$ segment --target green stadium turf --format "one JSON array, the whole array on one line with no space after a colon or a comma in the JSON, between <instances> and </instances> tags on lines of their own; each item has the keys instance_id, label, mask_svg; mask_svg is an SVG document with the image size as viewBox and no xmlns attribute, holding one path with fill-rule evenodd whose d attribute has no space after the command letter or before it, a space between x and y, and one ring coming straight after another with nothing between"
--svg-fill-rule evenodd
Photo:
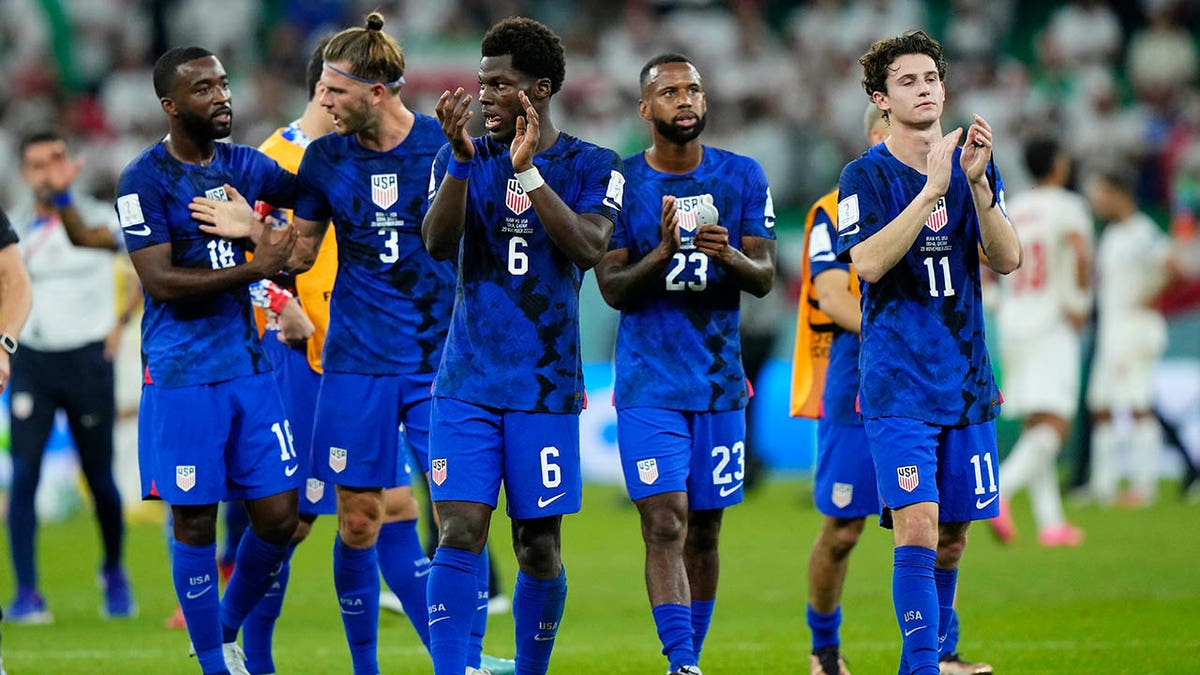
<instances>
[{"instance_id":1,"label":"green stadium turf","mask_svg":"<svg viewBox=\"0 0 1200 675\"><path fill-rule=\"evenodd\" d=\"M1181 502L1171 493L1147 511L1071 508L1069 516L1086 530L1086 543L1079 549L1045 550L1036 545L1027 505L1021 499L1014 509L1021 535L1013 547L1000 547L983 525L974 530L960 578L961 650L968 658L989 660L999 673L1200 673L1200 507ZM10 675L53 674L199 673L195 660L188 659L186 634L162 628L174 605L161 527L145 523L129 528L128 559L141 612L137 620L105 622L98 618L99 594L95 587L98 539L88 514L77 514L67 522L42 529L40 539L42 586L56 620L52 626L3 626L3 653ZM716 615L701 663L706 674L806 673L809 636L804 621L807 552L819 522L803 482L775 482L764 487L726 517L722 546L723 568ZM567 520L563 539L571 593L550 673L657 674L665 670L645 597L637 517L619 489L592 487L586 491L584 513ZM291 584L276 636L276 661L280 673L349 673L349 660L332 588L330 558L333 518L323 518L295 558ZM854 674L894 673L900 645L890 595L891 557L888 533L870 525L853 557L844 600L843 650ZM385 673L426 674L432 670L405 618L385 613L381 620L380 660ZM491 618L486 646L489 653L512 657L512 622L508 616ZM508 590L516 570L508 544L507 523L498 517L492 534ZM0 593L11 599L12 584L4 537Z\"/></svg>"}]
</instances>

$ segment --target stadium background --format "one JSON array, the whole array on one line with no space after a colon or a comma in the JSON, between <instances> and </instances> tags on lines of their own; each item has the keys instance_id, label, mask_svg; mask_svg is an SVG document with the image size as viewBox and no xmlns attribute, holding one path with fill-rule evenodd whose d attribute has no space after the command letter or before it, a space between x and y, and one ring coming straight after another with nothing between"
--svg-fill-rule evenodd
<instances>
[{"instance_id":1,"label":"stadium background","mask_svg":"<svg viewBox=\"0 0 1200 675\"><path fill-rule=\"evenodd\" d=\"M22 134L49 126L65 130L87 163L79 186L109 202L123 164L161 136L165 127L149 76L155 56L170 45L198 44L218 53L233 81L234 142L256 144L298 114L304 104L302 65L317 37L360 22L366 12L379 8L407 53L405 100L414 110L429 113L443 89L475 86L479 38L491 23L512 13L533 16L553 27L567 43L567 80L553 107L558 127L627 155L648 145L644 124L636 115L637 73L647 57L666 50L680 51L694 58L705 78L710 110L705 142L756 157L767 172L778 212L779 272L777 289L763 301L748 297L743 317L749 367L756 370L750 449L783 484L807 474L812 464L812 425L787 418L787 389L803 216L809 204L834 184L842 164L862 150L863 93L856 59L874 39L922 26L944 42L949 57L947 129L979 111L996 128L998 162L1011 195L1029 186L1018 154L1021 141L1038 132L1056 133L1085 162L1123 161L1139 166L1141 206L1186 249L1194 272L1200 265L1195 223L1200 199L1200 2L1185 0L1054 3L1020 0L661 1L447 0L443 2L295 0L6 0L0 4L0 204L11 205L21 194L15 145ZM605 305L590 274L584 290L582 329L590 402L583 424L586 474L594 484L619 481L610 393L616 314ZM1194 456L1200 453L1200 301L1196 287L1169 301L1170 348L1158 375L1161 412L1180 425ZM136 321L121 346L118 393L123 420L118 430L119 482L128 500L136 496L136 409L140 384ZM68 519L84 507L66 432L51 441L38 507L46 521ZM0 564L0 599L10 597L9 567ZM0 450L0 494L10 478L7 453ZM1163 474L1178 473L1177 457L1163 453ZM1011 445L1015 429L1001 424L1001 452ZM134 509L132 518L157 519L157 509ZM1064 454L1064 472L1074 468L1077 448Z\"/></svg>"}]
</instances>

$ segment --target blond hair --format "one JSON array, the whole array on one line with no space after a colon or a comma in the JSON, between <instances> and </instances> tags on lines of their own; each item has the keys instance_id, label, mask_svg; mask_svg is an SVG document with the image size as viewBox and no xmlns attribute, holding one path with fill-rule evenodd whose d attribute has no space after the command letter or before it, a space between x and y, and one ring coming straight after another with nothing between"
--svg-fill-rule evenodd
<instances>
[{"instance_id":1,"label":"blond hair","mask_svg":"<svg viewBox=\"0 0 1200 675\"><path fill-rule=\"evenodd\" d=\"M403 79L405 63L403 51L396 39L383 32L384 18L379 12L372 12L366 16L365 26L345 29L333 36L325 48L323 58L326 63L343 62L348 64L348 73L353 77L366 81L383 84L395 88Z\"/></svg>"}]
</instances>

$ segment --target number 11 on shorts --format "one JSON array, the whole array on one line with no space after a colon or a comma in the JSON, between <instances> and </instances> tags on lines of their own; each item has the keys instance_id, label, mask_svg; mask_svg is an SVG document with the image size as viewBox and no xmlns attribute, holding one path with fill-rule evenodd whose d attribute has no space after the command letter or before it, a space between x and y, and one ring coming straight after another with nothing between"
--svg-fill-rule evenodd
<instances>
[{"instance_id":1,"label":"number 11 on shorts","mask_svg":"<svg viewBox=\"0 0 1200 675\"><path fill-rule=\"evenodd\" d=\"M993 493L997 492L998 488L995 478L995 474L993 464L993 460L991 454L976 454L971 456L970 461L973 467L976 485L974 491L976 495L982 495L986 493ZM982 456L982 464L986 465L988 484L986 490L984 486L981 463Z\"/></svg>"}]
</instances>

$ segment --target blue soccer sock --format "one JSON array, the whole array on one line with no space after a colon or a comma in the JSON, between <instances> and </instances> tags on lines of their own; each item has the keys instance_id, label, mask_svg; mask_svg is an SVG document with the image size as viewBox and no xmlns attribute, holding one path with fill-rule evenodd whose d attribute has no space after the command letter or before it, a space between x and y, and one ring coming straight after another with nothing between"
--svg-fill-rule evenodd
<instances>
[{"instance_id":1,"label":"blue soccer sock","mask_svg":"<svg viewBox=\"0 0 1200 675\"><path fill-rule=\"evenodd\" d=\"M247 529L238 547L234 573L227 585L221 604L220 615L224 642L235 642L241 626L249 612L253 610L273 583L275 576L288 555L290 548L286 545L274 545L263 540L251 529Z\"/></svg>"},{"instance_id":2,"label":"blue soccer sock","mask_svg":"<svg viewBox=\"0 0 1200 675\"><path fill-rule=\"evenodd\" d=\"M692 600L690 609L693 639L693 647L698 664L704 642L710 626L715 606L715 599L707 601Z\"/></svg>"},{"instance_id":3,"label":"blue soccer sock","mask_svg":"<svg viewBox=\"0 0 1200 675\"><path fill-rule=\"evenodd\" d=\"M172 573L177 596L187 622L187 629L203 673L210 674L227 672L222 651L222 639L220 623L220 604L215 543L204 546L193 546L174 541L172 545Z\"/></svg>"},{"instance_id":4,"label":"blue soccer sock","mask_svg":"<svg viewBox=\"0 0 1200 675\"><path fill-rule=\"evenodd\" d=\"M680 604L662 604L651 608L658 635L663 646L662 653L667 657L669 664L668 671L677 671L681 666L698 666L698 657L694 650L693 633L690 607Z\"/></svg>"},{"instance_id":5,"label":"blue soccer sock","mask_svg":"<svg viewBox=\"0 0 1200 675\"><path fill-rule=\"evenodd\" d=\"M812 647L813 651L828 647L836 647L840 645L839 627L842 621L841 609L840 604L832 613L822 614L817 611L809 604L806 609L807 622L812 634Z\"/></svg>"},{"instance_id":6,"label":"blue soccer sock","mask_svg":"<svg viewBox=\"0 0 1200 675\"><path fill-rule=\"evenodd\" d=\"M516 675L543 675L547 672L554 643L564 611L567 592L567 581L564 568L556 579L542 580L518 572L513 598L514 632L516 647Z\"/></svg>"},{"instance_id":7,"label":"blue soccer sock","mask_svg":"<svg viewBox=\"0 0 1200 675\"><path fill-rule=\"evenodd\" d=\"M380 570L388 586L397 596L423 645L429 649L429 632L427 614L427 582L431 563L421 546L416 519L382 524L376 545Z\"/></svg>"},{"instance_id":8,"label":"blue soccer sock","mask_svg":"<svg viewBox=\"0 0 1200 675\"><path fill-rule=\"evenodd\" d=\"M479 668L482 660L483 639L485 634L488 620L488 602L490 595L490 553L486 544L480 554L477 577L477 589L475 611L472 621L467 653L467 666L474 668Z\"/></svg>"},{"instance_id":9,"label":"blue soccer sock","mask_svg":"<svg viewBox=\"0 0 1200 675\"><path fill-rule=\"evenodd\" d=\"M277 672L273 660L272 642L274 629L281 612L291 569L290 560L295 547L293 545L270 587L244 621L242 629L247 670L253 675L259 675Z\"/></svg>"},{"instance_id":10,"label":"blue soccer sock","mask_svg":"<svg viewBox=\"0 0 1200 675\"><path fill-rule=\"evenodd\" d=\"M435 675L461 675L466 670L468 641L476 606L478 568L480 556L467 550L439 546L436 550L429 575L428 592L428 615L430 638L430 649Z\"/></svg>"},{"instance_id":11,"label":"blue soccer sock","mask_svg":"<svg viewBox=\"0 0 1200 675\"><path fill-rule=\"evenodd\" d=\"M333 550L334 582L345 632L352 660L354 675L375 675L380 672L377 653L380 582L378 568L377 552L374 546L364 549L350 548L336 535Z\"/></svg>"},{"instance_id":12,"label":"blue soccer sock","mask_svg":"<svg viewBox=\"0 0 1200 675\"><path fill-rule=\"evenodd\" d=\"M957 611L952 608L950 615L950 623L946 633L946 637L941 646L941 654L952 654L957 653L957 647L959 639L959 620Z\"/></svg>"},{"instance_id":13,"label":"blue soccer sock","mask_svg":"<svg viewBox=\"0 0 1200 675\"><path fill-rule=\"evenodd\" d=\"M957 569L947 570L934 568L934 577L937 591L939 611L939 656L952 652L947 651L948 633L955 613L953 606L957 580Z\"/></svg>"},{"instance_id":14,"label":"blue soccer sock","mask_svg":"<svg viewBox=\"0 0 1200 675\"><path fill-rule=\"evenodd\" d=\"M938 675L938 597L933 571L936 555L934 550L916 546L899 546L894 552L893 593L894 607L902 635L903 657L909 665L912 675Z\"/></svg>"}]
</instances>

